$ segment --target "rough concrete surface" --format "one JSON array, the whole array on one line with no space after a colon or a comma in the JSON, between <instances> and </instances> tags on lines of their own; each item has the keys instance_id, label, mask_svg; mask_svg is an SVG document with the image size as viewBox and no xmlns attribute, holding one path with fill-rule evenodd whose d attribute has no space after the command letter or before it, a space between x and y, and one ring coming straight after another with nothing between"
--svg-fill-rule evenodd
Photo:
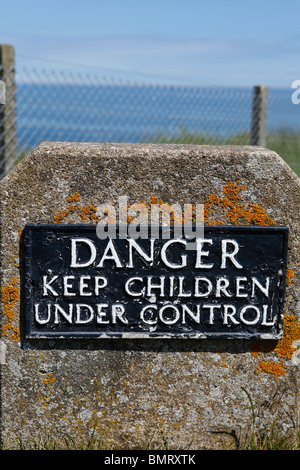
<instances>
[{"instance_id":1,"label":"rough concrete surface","mask_svg":"<svg viewBox=\"0 0 300 470\"><path fill-rule=\"evenodd\" d=\"M68 435L81 442L88 439L95 427L96 437L103 438L106 448L145 448L150 441L153 449L167 439L170 449L234 447L236 441L252 431L251 396L261 427L271 425L276 418L283 432L295 429L299 412L299 373L297 343L300 339L299 315L300 223L299 179L275 152L257 147L129 144L69 143L43 143L33 151L0 183L1 199L1 280L2 298L1 315L2 335L0 345L1 389L1 437L6 447L12 447L20 435L25 443L47 431L59 443ZM167 203L206 203L206 223L278 225L289 225L288 280L286 289L284 337L280 341L156 339L55 340L29 341L24 339L24 316L22 310L22 252L19 247L25 223L93 223L97 206L105 202L118 203L118 196L127 195L131 203L139 202L149 203L155 197Z\"/></svg>"}]
</instances>

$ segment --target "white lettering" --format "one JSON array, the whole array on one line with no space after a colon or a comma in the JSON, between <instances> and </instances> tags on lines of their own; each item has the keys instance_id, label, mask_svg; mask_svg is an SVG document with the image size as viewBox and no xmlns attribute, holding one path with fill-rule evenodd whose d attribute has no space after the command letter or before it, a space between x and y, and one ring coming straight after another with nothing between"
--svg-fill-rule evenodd
<instances>
[{"instance_id":1,"label":"white lettering","mask_svg":"<svg viewBox=\"0 0 300 470\"><path fill-rule=\"evenodd\" d=\"M173 305L169 304L168 304L164 306L159 310L159 317L162 323L169 325L173 325L174 324L178 321L180 317L180 313L177 307ZM163 315L166 309L170 309L174 311L175 312L175 316L172 318L164 317L164 315Z\"/></svg>"},{"instance_id":2,"label":"white lettering","mask_svg":"<svg viewBox=\"0 0 300 470\"><path fill-rule=\"evenodd\" d=\"M267 321L268 305L263 305L262 321L261 325L266 326L274 326L275 322L275 318L273 322L269 322Z\"/></svg>"},{"instance_id":3,"label":"white lettering","mask_svg":"<svg viewBox=\"0 0 300 470\"><path fill-rule=\"evenodd\" d=\"M155 289L159 289L160 291L160 297L163 297L164 295L164 286L165 276L160 276L159 278L159 282L160 283L156 284L152 282L153 276L149 276L147 279L147 291L146 295L148 296L152 296L153 294L152 290Z\"/></svg>"},{"instance_id":4,"label":"white lettering","mask_svg":"<svg viewBox=\"0 0 300 470\"><path fill-rule=\"evenodd\" d=\"M219 278L217 279L216 280L216 297L221 297L221 293L222 293L227 297L231 297L231 294L226 291L228 290L226 290L229 285L229 280L226 278Z\"/></svg>"},{"instance_id":5,"label":"white lettering","mask_svg":"<svg viewBox=\"0 0 300 470\"><path fill-rule=\"evenodd\" d=\"M98 324L109 324L109 320L105 321L104 322L103 316L104 318L107 314L107 312L103 312L102 309L103 308L108 308L108 304L97 304L97 315L96 319Z\"/></svg>"},{"instance_id":6,"label":"white lettering","mask_svg":"<svg viewBox=\"0 0 300 470\"><path fill-rule=\"evenodd\" d=\"M269 289L270 279L271 278L267 277L265 283L265 287L263 287L261 283L254 277L252 279L252 291L251 296L254 297L255 293L255 286L257 286L262 293L267 297L269 296Z\"/></svg>"},{"instance_id":7,"label":"white lettering","mask_svg":"<svg viewBox=\"0 0 300 470\"><path fill-rule=\"evenodd\" d=\"M221 244L222 246L221 268L222 269L226 269L226 265L227 257L231 261L233 265L239 269L241 269L244 267L235 259L235 255L239 252L239 247L238 243L234 240L225 240L223 239ZM230 253L227 252L227 247L228 245L232 245L234 246L234 250Z\"/></svg>"},{"instance_id":8,"label":"white lettering","mask_svg":"<svg viewBox=\"0 0 300 470\"><path fill-rule=\"evenodd\" d=\"M209 255L209 252L207 251L202 251L202 250L204 243L208 243L208 244L212 245L212 239L203 239L197 238L196 241L197 256L196 261L195 268L200 268L209 269L213 267L213 263L211 264L203 264L202 261L202 256L206 256L205 257Z\"/></svg>"},{"instance_id":9,"label":"white lettering","mask_svg":"<svg viewBox=\"0 0 300 470\"><path fill-rule=\"evenodd\" d=\"M96 257L96 249L92 241L86 238L77 238L75 239L71 239L71 262L70 267L73 268L79 268L86 267L90 265L95 261ZM87 261L80 263L78 263L77 256L78 255L77 250L77 244L80 244L78 243L84 244L88 246L90 250L90 259Z\"/></svg>"},{"instance_id":10,"label":"white lettering","mask_svg":"<svg viewBox=\"0 0 300 470\"><path fill-rule=\"evenodd\" d=\"M245 289L245 286L241 285L241 282L245 282L247 281L247 277L237 277L236 280L236 296L240 298L245 297L249 296L248 295L247 293L239 292L243 289Z\"/></svg>"},{"instance_id":11,"label":"white lettering","mask_svg":"<svg viewBox=\"0 0 300 470\"><path fill-rule=\"evenodd\" d=\"M73 306L73 304L69 304L68 306L69 308L69 312L67 313L63 308L56 304L54 306L54 314L55 318L54 323L56 324L60 323L60 320L58 314L59 313L71 324L72 324Z\"/></svg>"},{"instance_id":12,"label":"white lettering","mask_svg":"<svg viewBox=\"0 0 300 470\"><path fill-rule=\"evenodd\" d=\"M153 264L154 256L154 244L155 240L153 239L149 240L150 242L150 253L149 257L142 248L138 245L136 241L132 239L128 239L129 247L129 261L127 267L132 268L133 268L133 247L141 257L151 265Z\"/></svg>"},{"instance_id":13,"label":"white lettering","mask_svg":"<svg viewBox=\"0 0 300 470\"><path fill-rule=\"evenodd\" d=\"M203 277L196 277L195 280L195 291L194 296L197 297L207 297L211 292L213 288L212 282L208 279ZM199 292L199 282L201 281L207 283L207 291L205 292Z\"/></svg>"},{"instance_id":14,"label":"white lettering","mask_svg":"<svg viewBox=\"0 0 300 470\"><path fill-rule=\"evenodd\" d=\"M48 310L47 308L48 314L48 315L46 318L42 319L40 318L39 309L39 304L35 304L34 306L35 316L35 321L39 324L41 325L46 324L50 321L51 312L50 311L51 304L48 304Z\"/></svg>"},{"instance_id":15,"label":"white lettering","mask_svg":"<svg viewBox=\"0 0 300 470\"><path fill-rule=\"evenodd\" d=\"M199 324L200 322L200 305L196 305L196 312L193 312L187 305L183 304L182 307L182 323L185 324L186 322L186 314L195 322Z\"/></svg>"},{"instance_id":16,"label":"white lettering","mask_svg":"<svg viewBox=\"0 0 300 470\"><path fill-rule=\"evenodd\" d=\"M99 294L100 289L102 289L107 286L107 279L104 277L100 276L96 276L95 279L95 295L98 296ZM101 280L101 284L99 283Z\"/></svg>"},{"instance_id":17,"label":"white lettering","mask_svg":"<svg viewBox=\"0 0 300 470\"><path fill-rule=\"evenodd\" d=\"M150 310L150 313L153 309L157 310L157 306L155 305L149 305L145 307L144 306L140 313L140 318L142 322L151 326L156 324L157 323L157 319L152 320L152 313L150 314L150 318L145 319L146 311Z\"/></svg>"},{"instance_id":18,"label":"white lettering","mask_svg":"<svg viewBox=\"0 0 300 470\"><path fill-rule=\"evenodd\" d=\"M125 284L125 290L127 294L134 297L138 297L138 296L142 295L142 291L140 292L132 292L129 288L131 283L135 282L136 281L143 282L143 278L139 277L134 277L129 279L128 279Z\"/></svg>"},{"instance_id":19,"label":"white lettering","mask_svg":"<svg viewBox=\"0 0 300 470\"><path fill-rule=\"evenodd\" d=\"M185 279L185 277L180 277L178 278L179 280L178 297L191 297L191 292L184 292L183 288L183 284Z\"/></svg>"},{"instance_id":20,"label":"white lettering","mask_svg":"<svg viewBox=\"0 0 300 470\"><path fill-rule=\"evenodd\" d=\"M202 306L204 307L202 308L208 308L210 312L209 313L209 324L213 324L214 322L214 309L216 308L220 308L221 306L222 305L210 304L206 304Z\"/></svg>"},{"instance_id":21,"label":"white lettering","mask_svg":"<svg viewBox=\"0 0 300 470\"><path fill-rule=\"evenodd\" d=\"M109 260L111 260L115 262L116 267L121 268L122 266L122 264L119 258L115 248L114 244L112 240L109 240L109 241L106 247L103 255L97 267L103 267L103 265L104 261ZM110 255L107 253L111 252L111 254Z\"/></svg>"},{"instance_id":22,"label":"white lettering","mask_svg":"<svg viewBox=\"0 0 300 470\"><path fill-rule=\"evenodd\" d=\"M228 323L228 319L229 319L235 324L239 324L239 323L234 317L234 316L236 313L236 308L232 305L224 305L224 319L223 323L227 325Z\"/></svg>"},{"instance_id":23,"label":"white lettering","mask_svg":"<svg viewBox=\"0 0 300 470\"><path fill-rule=\"evenodd\" d=\"M222 320L223 325L232 326L242 324L249 326L255 325L259 323L263 326L270 327L274 326L276 318L272 318L272 309L267 303L262 306L258 306L250 304L237 307L231 304L201 303L176 304L168 303L161 305L151 303L141 308L139 320L150 327L155 327L158 322L165 325L171 326L177 323L184 325L191 322L198 324L202 323L208 325L212 325L216 322ZM39 325L44 325L53 323L55 325L66 322L71 325L82 325L94 322L99 325L114 325L118 323L125 325L129 325L129 321L126 317L125 305L118 303L112 304L111 306L107 303L100 303L92 305L83 303L61 305L49 302L45 304L39 303L34 304L34 321Z\"/></svg>"},{"instance_id":24,"label":"white lettering","mask_svg":"<svg viewBox=\"0 0 300 470\"><path fill-rule=\"evenodd\" d=\"M76 318L75 322L78 324L84 324L88 323L93 319L94 315L93 309L90 305L84 304L76 304ZM86 318L83 318L82 311L83 310L85 314L84 317ZM88 309L88 314L87 312Z\"/></svg>"},{"instance_id":25,"label":"white lettering","mask_svg":"<svg viewBox=\"0 0 300 470\"><path fill-rule=\"evenodd\" d=\"M169 289L169 296L172 297L174 296L174 283L175 277L173 276L172 275L169 279L169 284L170 282Z\"/></svg>"},{"instance_id":26,"label":"white lettering","mask_svg":"<svg viewBox=\"0 0 300 470\"><path fill-rule=\"evenodd\" d=\"M161 258L165 265L173 269L179 269L185 266L186 266L186 255L182 255L181 258L181 264L179 264L171 263L168 259L167 261L166 252L167 248L171 245L175 243L186 245L186 241L178 239L173 240L172 238L171 240L170 240L164 244L161 250Z\"/></svg>"},{"instance_id":27,"label":"white lettering","mask_svg":"<svg viewBox=\"0 0 300 470\"><path fill-rule=\"evenodd\" d=\"M248 305L244 307L243 307L240 312L240 319L244 324L249 325L253 325L257 323L260 317L260 311L258 307L252 305ZM254 310L256 313L256 317L252 320L247 320L244 318L244 314L250 309L250 310Z\"/></svg>"},{"instance_id":28,"label":"white lettering","mask_svg":"<svg viewBox=\"0 0 300 470\"><path fill-rule=\"evenodd\" d=\"M123 316L125 312L125 308L123 305L119 304L113 304L112 307L112 322L114 325L117 321L117 317L122 323L127 324L128 324L128 320L125 318Z\"/></svg>"},{"instance_id":29,"label":"white lettering","mask_svg":"<svg viewBox=\"0 0 300 470\"><path fill-rule=\"evenodd\" d=\"M57 275L53 277L52 278L48 283L47 281L47 277L49 276L43 276L43 295L46 296L48 295L48 291L50 291L54 296L58 296L58 293L49 285L58 278L58 275Z\"/></svg>"},{"instance_id":30,"label":"white lettering","mask_svg":"<svg viewBox=\"0 0 300 470\"><path fill-rule=\"evenodd\" d=\"M82 296L91 296L92 294L92 292L85 292L84 288L85 289L89 287L87 283L84 281L92 279L91 278L91 276L82 276L80 277L79 288L79 295Z\"/></svg>"},{"instance_id":31,"label":"white lettering","mask_svg":"<svg viewBox=\"0 0 300 470\"><path fill-rule=\"evenodd\" d=\"M71 279L75 280L75 276L63 276L63 295L66 296L74 296L77 294L73 292L69 292L69 290L68 289L73 287L72 284L70 284L67 282Z\"/></svg>"}]
</instances>

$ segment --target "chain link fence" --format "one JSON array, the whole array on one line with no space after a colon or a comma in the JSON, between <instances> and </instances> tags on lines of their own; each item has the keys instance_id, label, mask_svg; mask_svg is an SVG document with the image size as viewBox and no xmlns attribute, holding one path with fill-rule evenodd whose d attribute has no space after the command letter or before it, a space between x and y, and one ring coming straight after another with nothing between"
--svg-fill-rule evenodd
<instances>
[{"instance_id":1,"label":"chain link fence","mask_svg":"<svg viewBox=\"0 0 300 470\"><path fill-rule=\"evenodd\" d=\"M6 104L0 105L0 142L2 177L29 151L43 141L136 142L160 142L197 144L248 145L253 143L253 88L210 87L157 85L110 79L104 77L62 70L42 70L25 68L17 71L14 77L14 70L8 70L0 76L6 85ZM300 108L291 102L291 90L269 89L266 120L263 131L264 145L280 154L296 173L300 174Z\"/></svg>"},{"instance_id":2,"label":"chain link fence","mask_svg":"<svg viewBox=\"0 0 300 470\"><path fill-rule=\"evenodd\" d=\"M17 127L16 106L16 98L15 91L16 89L14 68L12 67L6 70L0 65L1 92L0 111L0 178L6 175L13 167L18 160L19 153L16 128Z\"/></svg>"}]
</instances>

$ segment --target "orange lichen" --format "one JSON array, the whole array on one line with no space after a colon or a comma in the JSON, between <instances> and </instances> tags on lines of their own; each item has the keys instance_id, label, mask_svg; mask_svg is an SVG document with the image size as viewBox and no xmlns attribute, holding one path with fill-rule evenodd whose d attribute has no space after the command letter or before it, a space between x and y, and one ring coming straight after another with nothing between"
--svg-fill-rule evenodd
<instances>
[{"instance_id":1,"label":"orange lichen","mask_svg":"<svg viewBox=\"0 0 300 470\"><path fill-rule=\"evenodd\" d=\"M258 374L262 373L260 372L262 371L267 373L272 374L275 376L276 380L278 380L279 376L284 376L286 372L286 369L282 363L280 361L279 363L272 360L266 361L260 360L258 366L256 366Z\"/></svg>"},{"instance_id":2,"label":"orange lichen","mask_svg":"<svg viewBox=\"0 0 300 470\"><path fill-rule=\"evenodd\" d=\"M270 217L267 214L263 207L250 201L243 204L241 192L245 190L245 185L238 180L237 183L229 182L223 186L223 195L221 196L215 193L209 194L204 202L204 224L209 225L223 225L227 219L236 225L244 224L247 225L254 225L267 226L274 225L276 222ZM162 200L155 196L152 196L150 203L141 203L148 207L152 204L157 204L161 206L165 204ZM195 213L196 205L192 206L191 220L195 222L196 218ZM174 223L174 213L170 212L170 224ZM222 220L218 219L216 212L217 210L222 212ZM185 216L184 212L182 218L182 223L186 222ZM128 223L135 219L129 216L128 219ZM170 207L172 205L166 204Z\"/></svg>"},{"instance_id":3,"label":"orange lichen","mask_svg":"<svg viewBox=\"0 0 300 470\"><path fill-rule=\"evenodd\" d=\"M83 221L90 221L93 223L97 223L99 219L97 215L96 214L97 209L92 203L91 205L81 208L81 217Z\"/></svg>"},{"instance_id":4,"label":"orange lichen","mask_svg":"<svg viewBox=\"0 0 300 470\"><path fill-rule=\"evenodd\" d=\"M76 203L80 202L81 198L77 192L67 198L67 203L66 208L58 211L54 216L54 220L56 224L60 224L71 214L79 213L80 217L83 222L90 222L96 224L99 222L99 217L97 214L97 208L92 204L86 206L82 206ZM150 202L146 203L144 202L138 203L148 208L154 204L161 206L163 205L170 209L170 224L172 225L176 222L186 223L190 220L195 223L196 219L196 206L192 205L190 213L183 213L181 220L177 221L177 216L172 208L172 205L164 202L156 196L152 196ZM128 224L134 221L134 216L127 214L127 222ZM74 223L76 219L71 218L68 223ZM126 211L134 206L129 203ZM115 218L111 217L108 221L110 220L115 222ZM109 209L105 212L108 213Z\"/></svg>"},{"instance_id":5,"label":"orange lichen","mask_svg":"<svg viewBox=\"0 0 300 470\"><path fill-rule=\"evenodd\" d=\"M147 208L151 208L152 205L164 206L164 209L169 213L170 219L170 225L188 223L189 221L194 222L196 221L196 205L191 205L191 210L187 213L184 212L180 215L176 213L172 207L172 204L166 203L161 199L156 196L152 196L150 202L143 202L137 203L146 207ZM134 221L134 217L127 215L127 223ZM133 206L129 202L128 209Z\"/></svg>"},{"instance_id":6,"label":"orange lichen","mask_svg":"<svg viewBox=\"0 0 300 470\"><path fill-rule=\"evenodd\" d=\"M283 329L283 337L276 344L272 343L268 352L272 351L279 357L283 359L291 359L296 350L293 346L294 341L300 340L300 325L296 315L291 315L287 314L284 318ZM275 375L276 379L281 375L285 376L286 368L283 362L276 362L273 360L266 361L260 360L257 369L258 372L263 371ZM266 352L266 345L261 341L252 342L252 355L257 358L262 352Z\"/></svg>"},{"instance_id":7,"label":"orange lichen","mask_svg":"<svg viewBox=\"0 0 300 470\"><path fill-rule=\"evenodd\" d=\"M277 345L275 349L275 353L282 358L291 359L295 352L295 348L293 346L294 341L300 340L300 324L298 320L296 315L289 314L284 317L283 333L283 337L279 340Z\"/></svg>"},{"instance_id":8,"label":"orange lichen","mask_svg":"<svg viewBox=\"0 0 300 470\"><path fill-rule=\"evenodd\" d=\"M19 289L17 285L18 279L13 277L13 281L9 281L9 284L2 287L2 302L4 309L3 314L7 317L8 321L2 325L2 333L4 336L9 335L11 340L20 340L20 328L13 325L13 321L16 313L15 314L14 308L20 297L19 293Z\"/></svg>"},{"instance_id":9,"label":"orange lichen","mask_svg":"<svg viewBox=\"0 0 300 470\"><path fill-rule=\"evenodd\" d=\"M74 202L72 201L79 202L80 200L80 196L78 192L75 192L74 194L67 198L68 203L69 202Z\"/></svg>"},{"instance_id":10,"label":"orange lichen","mask_svg":"<svg viewBox=\"0 0 300 470\"><path fill-rule=\"evenodd\" d=\"M97 208L93 204L83 207L79 204L75 204L81 201L80 194L76 192L67 198L67 202L69 203L64 210L58 211L54 217L55 223L60 224L64 220L65 220L68 215L80 212L79 213L81 218L83 222L89 221L93 223L98 223L98 217L96 214ZM70 218L70 223L74 222L74 218Z\"/></svg>"},{"instance_id":11,"label":"orange lichen","mask_svg":"<svg viewBox=\"0 0 300 470\"><path fill-rule=\"evenodd\" d=\"M293 269L287 269L287 273L286 275L287 277L286 282L287 286L290 286L292 282L292 280L294 277L294 273Z\"/></svg>"},{"instance_id":12,"label":"orange lichen","mask_svg":"<svg viewBox=\"0 0 300 470\"><path fill-rule=\"evenodd\" d=\"M245 185L241 185L239 179L236 183L230 182L224 185L223 190L225 197L221 197L215 193L210 194L206 199L204 205L204 223L208 225L217 225L224 224L224 221L212 219L213 216L217 208L221 209L225 219L228 219L236 225L242 224L249 225L251 224L256 225L261 225L265 226L270 225L274 225L275 221L269 217L264 209L260 206L251 202L245 203L241 202L242 197L240 193L241 191L245 190Z\"/></svg>"},{"instance_id":13,"label":"orange lichen","mask_svg":"<svg viewBox=\"0 0 300 470\"><path fill-rule=\"evenodd\" d=\"M44 383L47 385L51 383L55 382L56 378L54 377L52 373L51 373L47 376L49 377L44 379Z\"/></svg>"}]
</instances>

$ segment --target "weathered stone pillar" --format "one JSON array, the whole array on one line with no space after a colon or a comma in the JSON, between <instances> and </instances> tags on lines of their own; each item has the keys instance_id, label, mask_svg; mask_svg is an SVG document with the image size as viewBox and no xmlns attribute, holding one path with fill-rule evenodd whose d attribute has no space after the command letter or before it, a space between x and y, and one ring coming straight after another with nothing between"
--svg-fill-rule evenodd
<instances>
[{"instance_id":1,"label":"weathered stone pillar","mask_svg":"<svg viewBox=\"0 0 300 470\"><path fill-rule=\"evenodd\" d=\"M165 439L173 449L235 447L233 436L252 437L251 397L261 428L278 421L282 432L294 432L299 412L299 284L300 260L299 179L276 153L257 147L127 144L42 143L33 151L0 183L1 221L1 287L2 291L0 360L1 364L1 435L6 447L13 448L18 437L29 444L46 430L58 445L62 445L68 435L76 442L87 441L94 429L96 438L105 442L105 448L145 448L150 443L156 449ZM196 269L194 255L179 242L175 252L169 244L161 257L154 251L155 263L151 265L151 251L133 251L134 262L122 259L127 254L126 240L104 249L104 241L97 241L96 230L101 208L107 207L105 217L118 215L119 200L126 197L129 220L134 218L134 204L139 203L148 210L150 204L204 204L204 222L208 240L198 252ZM172 293L165 291L143 292L143 282L151 282L151 289L161 281L158 274L167 265L173 278ZM139 313L141 304L158 308L134 323L130 323L135 313ZM107 276L112 282L115 309L111 314L109 292L103 279ZM179 283L191 276L199 281L197 293L190 296L191 285ZM283 232L289 231L288 252L277 238L277 227ZM164 334L156 336L158 313ZM202 325L208 335L192 335ZM123 282L134 277L134 282L125 289ZM140 324L144 338L134 334ZM96 252L86 239L91 239L97 245ZM200 317L196 310L189 312L193 305L200 307ZM272 325L278 322L279 330L273 333ZM165 311L165 300L174 306ZM185 304L185 322L181 315ZM249 307L238 310L246 302Z\"/></svg>"}]
</instances>

